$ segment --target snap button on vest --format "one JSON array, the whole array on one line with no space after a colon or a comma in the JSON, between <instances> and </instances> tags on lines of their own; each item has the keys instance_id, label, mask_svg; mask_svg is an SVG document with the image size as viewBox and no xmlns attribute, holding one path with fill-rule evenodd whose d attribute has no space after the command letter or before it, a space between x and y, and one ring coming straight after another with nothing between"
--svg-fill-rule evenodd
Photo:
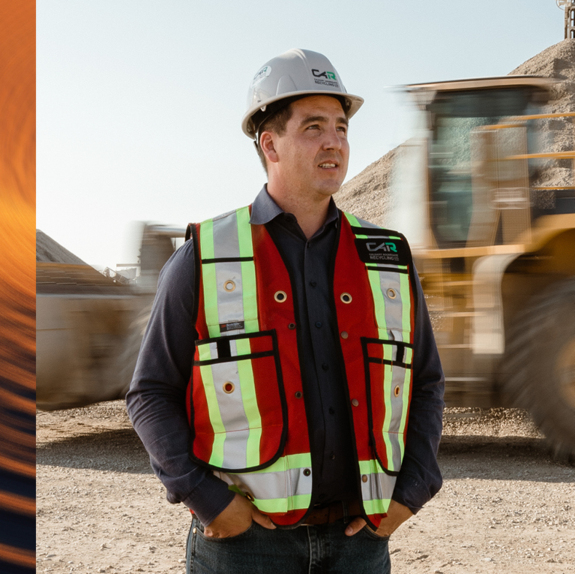
<instances>
[{"instance_id":1,"label":"snap button on vest","mask_svg":"<svg viewBox=\"0 0 575 574\"><path fill-rule=\"evenodd\" d=\"M254 500L254 498L252 494L246 491L245 496L250 502L253 502Z\"/></svg>"},{"instance_id":2,"label":"snap button on vest","mask_svg":"<svg viewBox=\"0 0 575 574\"><path fill-rule=\"evenodd\" d=\"M394 299L396 298L396 294L395 290L390 288L390 289L387 290L387 294L390 299Z\"/></svg>"},{"instance_id":3,"label":"snap button on vest","mask_svg":"<svg viewBox=\"0 0 575 574\"><path fill-rule=\"evenodd\" d=\"M274 294L274 298L277 302L281 303L285 302L287 298L287 294L283 291L278 291Z\"/></svg>"},{"instance_id":4,"label":"snap button on vest","mask_svg":"<svg viewBox=\"0 0 575 574\"><path fill-rule=\"evenodd\" d=\"M235 281L229 280L224 283L224 289L229 292L234 291L236 287Z\"/></svg>"},{"instance_id":5,"label":"snap button on vest","mask_svg":"<svg viewBox=\"0 0 575 574\"><path fill-rule=\"evenodd\" d=\"M352 399L351 404L355 407L359 406L359 401L356 399Z\"/></svg>"},{"instance_id":6,"label":"snap button on vest","mask_svg":"<svg viewBox=\"0 0 575 574\"><path fill-rule=\"evenodd\" d=\"M342 293L340 297L341 301L346 304L347 304L351 303L352 299L351 295L348 293Z\"/></svg>"},{"instance_id":7,"label":"snap button on vest","mask_svg":"<svg viewBox=\"0 0 575 574\"><path fill-rule=\"evenodd\" d=\"M341 338L343 339L347 339L349 335L348 334L346 331L342 331L341 334Z\"/></svg>"},{"instance_id":8,"label":"snap button on vest","mask_svg":"<svg viewBox=\"0 0 575 574\"><path fill-rule=\"evenodd\" d=\"M228 381L224 383L223 388L224 392L228 394L232 393L235 389L235 387L234 383Z\"/></svg>"},{"instance_id":9,"label":"snap button on vest","mask_svg":"<svg viewBox=\"0 0 575 574\"><path fill-rule=\"evenodd\" d=\"M291 323L288 325L288 329L293 330L296 328L296 324L295 323Z\"/></svg>"},{"instance_id":10,"label":"snap button on vest","mask_svg":"<svg viewBox=\"0 0 575 574\"><path fill-rule=\"evenodd\" d=\"M394 390L394 396L397 397L399 396L400 392L400 387L398 386L396 386Z\"/></svg>"},{"instance_id":11,"label":"snap button on vest","mask_svg":"<svg viewBox=\"0 0 575 574\"><path fill-rule=\"evenodd\" d=\"M366 475L362 475L362 482L366 483L368 480L368 476Z\"/></svg>"},{"instance_id":12,"label":"snap button on vest","mask_svg":"<svg viewBox=\"0 0 575 574\"><path fill-rule=\"evenodd\" d=\"M311 474L311 470L306 468L305 470L304 468L303 474L306 476L310 476Z\"/></svg>"},{"instance_id":13,"label":"snap button on vest","mask_svg":"<svg viewBox=\"0 0 575 574\"><path fill-rule=\"evenodd\" d=\"M295 397L299 399L303 396L301 391L297 391L296 393L295 391Z\"/></svg>"}]
</instances>

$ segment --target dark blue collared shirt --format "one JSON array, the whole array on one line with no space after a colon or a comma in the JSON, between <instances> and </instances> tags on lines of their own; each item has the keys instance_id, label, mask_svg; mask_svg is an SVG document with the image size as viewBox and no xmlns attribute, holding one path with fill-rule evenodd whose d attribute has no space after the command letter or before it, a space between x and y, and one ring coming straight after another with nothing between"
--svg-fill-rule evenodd
<instances>
[{"instance_id":1,"label":"dark blue collared shirt","mask_svg":"<svg viewBox=\"0 0 575 574\"><path fill-rule=\"evenodd\" d=\"M280 251L291 276L300 341L300 359L307 411L314 414L309 418L311 454L314 470L313 505L357 498L354 473L352 435L346 402L344 374L339 367L337 318L331 313L329 263L336 244L339 213L332 199L324 225L308 241L293 214L285 213L263 188L252 206L251 224L264 224ZM189 240L167 262L160 276L156 297L127 400L131 421L149 453L154 471L166 487L168 500L175 503L182 502L194 511L206 526L231 502L234 495L223 482L206 469L192 462L188 456L189 429L185 409L185 390L190 377L197 333L192 322L194 301L194 244ZM414 373L405 455L392 498L416 512L440 489L442 481L436 458L442 427L443 391L443 375L421 287L417 278L413 369Z\"/></svg>"}]
</instances>

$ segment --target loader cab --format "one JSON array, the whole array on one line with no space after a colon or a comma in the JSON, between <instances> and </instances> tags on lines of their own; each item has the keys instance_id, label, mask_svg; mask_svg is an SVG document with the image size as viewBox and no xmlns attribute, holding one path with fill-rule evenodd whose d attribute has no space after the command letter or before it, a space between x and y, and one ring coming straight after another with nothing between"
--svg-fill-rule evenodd
<instances>
[{"instance_id":1,"label":"loader cab","mask_svg":"<svg viewBox=\"0 0 575 574\"><path fill-rule=\"evenodd\" d=\"M521 234L529 230L532 217L530 191L530 180L536 176L536 166L525 156L537 147L537 138L532 121L524 120L542 113L540 107L548 101L550 81L542 78L512 77L412 85L407 88L427 117L427 175L428 217L432 243L429 247L449 249L514 243Z\"/></svg>"}]
</instances>

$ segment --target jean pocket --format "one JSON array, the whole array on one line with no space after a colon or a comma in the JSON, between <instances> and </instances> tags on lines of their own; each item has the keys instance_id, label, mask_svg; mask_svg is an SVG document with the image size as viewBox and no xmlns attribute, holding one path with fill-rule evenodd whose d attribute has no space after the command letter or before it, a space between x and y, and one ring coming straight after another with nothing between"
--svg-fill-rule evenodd
<instances>
[{"instance_id":1,"label":"jean pocket","mask_svg":"<svg viewBox=\"0 0 575 574\"><path fill-rule=\"evenodd\" d=\"M199 526L197 531L200 537L205 540L212 542L220 543L231 542L245 538L249 536L251 532L254 527L255 522L253 520L249 527L244 531L236 535L228 537L211 537L206 535L204 531L204 527L201 525Z\"/></svg>"},{"instance_id":2,"label":"jean pocket","mask_svg":"<svg viewBox=\"0 0 575 574\"><path fill-rule=\"evenodd\" d=\"M388 541L390 537L388 536L380 536L367 525L360 531L363 533L369 538L380 541Z\"/></svg>"}]
</instances>

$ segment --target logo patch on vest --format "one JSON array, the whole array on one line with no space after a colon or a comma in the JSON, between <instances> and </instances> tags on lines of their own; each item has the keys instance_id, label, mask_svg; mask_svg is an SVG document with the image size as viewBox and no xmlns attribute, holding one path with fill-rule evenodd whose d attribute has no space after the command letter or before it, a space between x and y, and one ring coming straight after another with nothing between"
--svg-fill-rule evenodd
<instances>
[{"instance_id":1,"label":"logo patch on vest","mask_svg":"<svg viewBox=\"0 0 575 574\"><path fill-rule=\"evenodd\" d=\"M241 321L235 321L237 322L233 322L220 324L220 332L223 333L230 332L228 331L240 330L244 329L245 322Z\"/></svg>"},{"instance_id":2,"label":"logo patch on vest","mask_svg":"<svg viewBox=\"0 0 575 574\"><path fill-rule=\"evenodd\" d=\"M365 238L357 238L356 236L355 241L356 247L361 260L366 263L385 263L397 265L407 265L409 262L409 255L403 241L386 238L371 237Z\"/></svg>"}]
</instances>

